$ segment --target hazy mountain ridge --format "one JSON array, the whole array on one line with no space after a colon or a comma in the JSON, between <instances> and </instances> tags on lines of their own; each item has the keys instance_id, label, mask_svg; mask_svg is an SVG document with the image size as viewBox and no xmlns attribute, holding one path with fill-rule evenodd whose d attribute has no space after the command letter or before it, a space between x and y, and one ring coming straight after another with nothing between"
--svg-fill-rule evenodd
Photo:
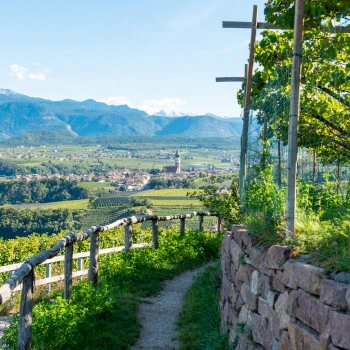
<instances>
[{"instance_id":1,"label":"hazy mountain ridge","mask_svg":"<svg viewBox=\"0 0 350 350\"><path fill-rule=\"evenodd\" d=\"M209 114L198 116L183 115L179 116L150 116L144 111L131 108L126 105L113 106L90 99L81 102L72 100L55 101L23 95L6 89L0 89L0 141L26 133L39 130L48 131L67 131L80 136L101 136L114 135L118 136L141 135L153 136L162 135L176 135L195 138L208 137L218 137L237 136L241 134L242 122L240 118L222 118Z\"/></svg>"}]
</instances>

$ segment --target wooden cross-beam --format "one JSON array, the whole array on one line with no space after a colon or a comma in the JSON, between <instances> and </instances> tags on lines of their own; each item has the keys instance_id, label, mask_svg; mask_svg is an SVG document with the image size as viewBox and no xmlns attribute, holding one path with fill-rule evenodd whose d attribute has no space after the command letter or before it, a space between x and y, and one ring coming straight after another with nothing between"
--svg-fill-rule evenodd
<instances>
[{"instance_id":1,"label":"wooden cross-beam","mask_svg":"<svg viewBox=\"0 0 350 350\"><path fill-rule=\"evenodd\" d=\"M216 82L244 82L244 77L217 77L216 80Z\"/></svg>"},{"instance_id":2,"label":"wooden cross-beam","mask_svg":"<svg viewBox=\"0 0 350 350\"><path fill-rule=\"evenodd\" d=\"M253 23L252 22L230 21L223 21L222 23L222 27L225 28L231 28L235 29L239 28L244 29L252 29L253 25ZM320 28L319 32L342 33L350 33L350 26L333 26L335 27L324 28ZM277 26L270 23L264 22L257 22L257 24L256 28L259 29L269 29L282 30L287 29L287 28L283 28L283 29ZM294 28L288 28L288 29L292 30Z\"/></svg>"},{"instance_id":3,"label":"wooden cross-beam","mask_svg":"<svg viewBox=\"0 0 350 350\"><path fill-rule=\"evenodd\" d=\"M253 24L252 22L248 22L230 21L223 21L222 24L223 28L240 28L251 29ZM257 29L280 29L280 28L272 24L263 22L257 22Z\"/></svg>"}]
</instances>

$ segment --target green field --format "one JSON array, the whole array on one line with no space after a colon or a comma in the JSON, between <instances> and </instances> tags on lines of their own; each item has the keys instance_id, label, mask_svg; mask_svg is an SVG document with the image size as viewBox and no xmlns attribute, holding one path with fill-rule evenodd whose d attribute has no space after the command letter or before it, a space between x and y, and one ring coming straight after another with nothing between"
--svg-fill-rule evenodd
<instances>
[{"instance_id":1,"label":"green field","mask_svg":"<svg viewBox=\"0 0 350 350\"><path fill-rule=\"evenodd\" d=\"M186 196L188 192L199 191L195 189L164 189L162 190L155 190L147 191L140 193L137 194L137 196L148 197L177 197Z\"/></svg>"},{"instance_id":2,"label":"green field","mask_svg":"<svg viewBox=\"0 0 350 350\"><path fill-rule=\"evenodd\" d=\"M67 209L74 210L87 209L89 200L87 199L83 199L79 200L63 201L57 202L45 203L25 204L15 205L13 206L19 209L27 209L25 208L34 209L38 208L43 209Z\"/></svg>"}]
</instances>

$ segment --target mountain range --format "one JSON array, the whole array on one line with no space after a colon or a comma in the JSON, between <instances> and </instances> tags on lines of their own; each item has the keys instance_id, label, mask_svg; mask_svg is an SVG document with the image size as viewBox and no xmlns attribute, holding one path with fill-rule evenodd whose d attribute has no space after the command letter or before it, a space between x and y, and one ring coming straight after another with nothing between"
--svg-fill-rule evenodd
<instances>
[{"instance_id":1,"label":"mountain range","mask_svg":"<svg viewBox=\"0 0 350 350\"><path fill-rule=\"evenodd\" d=\"M73 135L84 136L119 136L142 135L150 136L165 135L175 135L193 138L240 136L242 128L242 118L223 118L210 114L198 116L189 115L167 116L162 112L157 115L149 115L144 111L132 108L126 105L113 106L90 99L81 102L68 99L60 101L54 101L46 99L26 96L7 89L0 89L0 141L34 131L67 131Z\"/></svg>"}]
</instances>

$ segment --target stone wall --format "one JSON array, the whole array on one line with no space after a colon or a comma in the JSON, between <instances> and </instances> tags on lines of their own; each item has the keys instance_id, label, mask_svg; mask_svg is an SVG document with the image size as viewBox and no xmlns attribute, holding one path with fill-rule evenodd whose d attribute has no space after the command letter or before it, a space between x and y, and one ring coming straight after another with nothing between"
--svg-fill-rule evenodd
<instances>
[{"instance_id":1,"label":"stone wall","mask_svg":"<svg viewBox=\"0 0 350 350\"><path fill-rule=\"evenodd\" d=\"M230 342L238 343L237 349L279 349L287 350L350 349L350 289L349 274L341 273L334 275L332 279L327 278L323 269L294 260L290 258L291 251L290 247L272 246L267 250L263 249L252 236L248 235L246 231L242 226L234 225L231 231L227 231L224 237L221 260L223 275L221 294L221 318L222 330L229 332Z\"/></svg>"}]
</instances>

